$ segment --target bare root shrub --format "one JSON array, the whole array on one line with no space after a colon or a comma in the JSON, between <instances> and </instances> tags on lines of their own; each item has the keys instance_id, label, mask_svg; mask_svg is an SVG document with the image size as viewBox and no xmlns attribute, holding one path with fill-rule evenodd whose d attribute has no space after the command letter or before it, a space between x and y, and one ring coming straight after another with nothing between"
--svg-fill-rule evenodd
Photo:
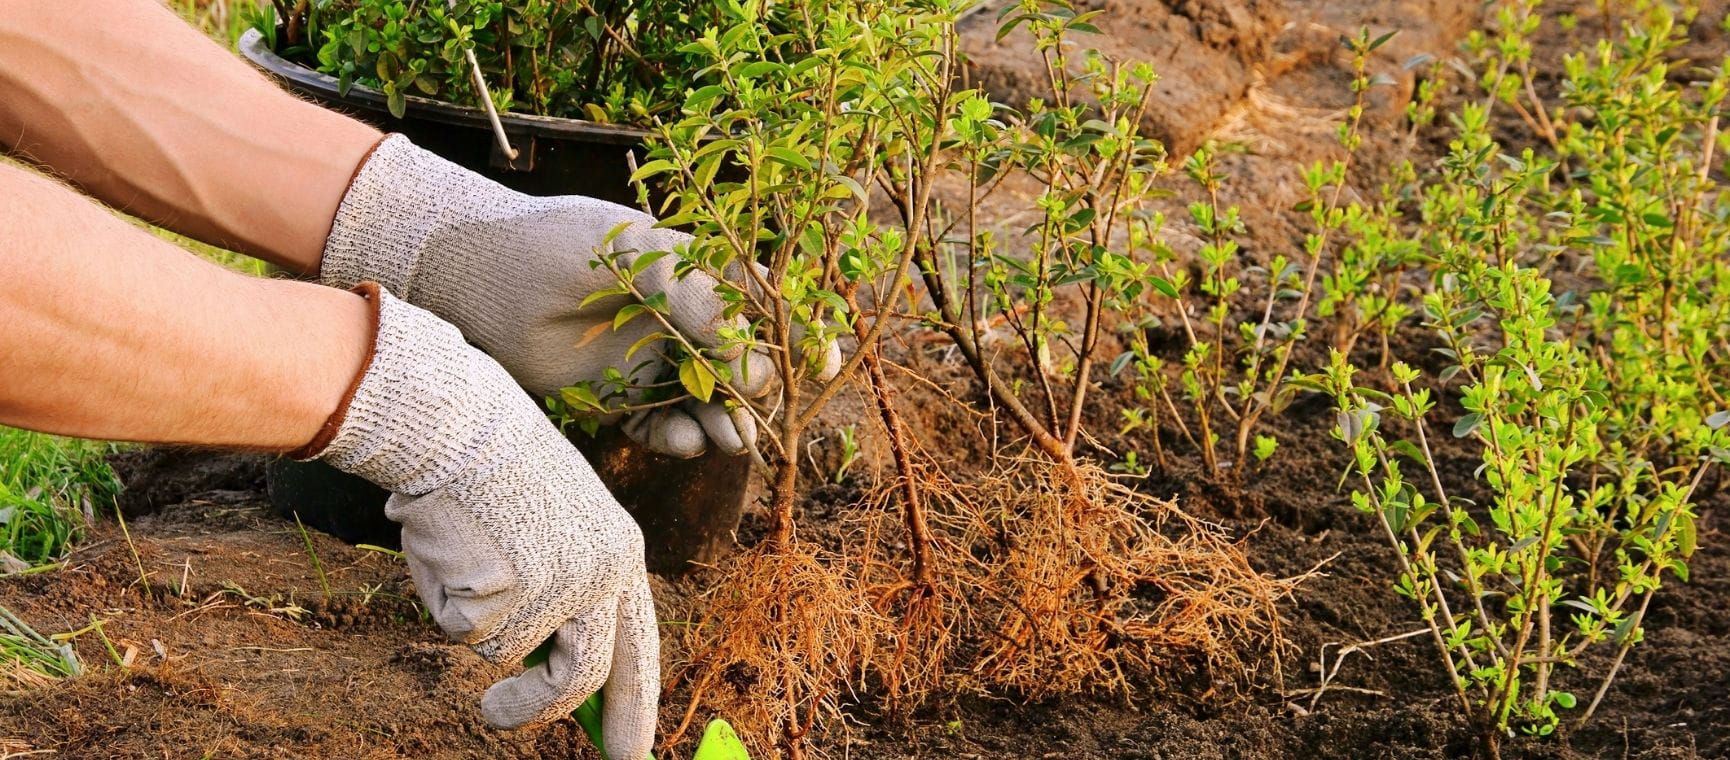
<instances>
[{"instance_id":1,"label":"bare root shrub","mask_svg":"<svg viewBox=\"0 0 1730 760\"><path fill-rule=\"evenodd\" d=\"M776 756L783 747L791 757L801 757L804 737L814 727L837 715L836 699L868 655L880 622L860 595L854 578L837 559L823 556L816 545L796 539L785 541L770 540L729 560L706 596L700 602L700 620L687 633L686 650L692 653L690 662L672 680L669 690L689 684L689 702L680 724L666 737L665 746L679 745L699 709L726 716L758 756Z\"/></svg>"},{"instance_id":2,"label":"bare root shrub","mask_svg":"<svg viewBox=\"0 0 1730 760\"><path fill-rule=\"evenodd\" d=\"M954 500L959 491L953 482L923 455L909 458L907 473L885 479L863 498L854 518L857 525L849 555L859 557L861 582L873 609L885 618L883 638L867 668L879 681L888 710L908 710L932 694L955 685L951 658L962 624L972 616L968 598L977 592L977 571L952 537L960 533L955 517L964 513ZM913 527L906 499L920 498L924 518L918 528ZM915 482L911 487L903 481L910 476Z\"/></svg>"},{"instance_id":3,"label":"bare root shrub","mask_svg":"<svg viewBox=\"0 0 1730 760\"><path fill-rule=\"evenodd\" d=\"M966 509L970 519L963 542L979 570L982 596L994 604L970 622L970 635L978 639L979 649L967 669L980 688L1011 691L1032 698L1086 691L1128 691L1131 673L1162 675L1178 668L1200 668L1216 677L1236 679L1252 666L1244 655L1254 650L1269 655L1277 673L1281 641L1277 603L1289 594L1298 580L1273 578L1251 569L1242 547L1216 526L1186 515L1172 503L1130 490L1090 463L1057 463L1044 458L1013 459L1013 466L957 490L950 503Z\"/></svg>"}]
</instances>

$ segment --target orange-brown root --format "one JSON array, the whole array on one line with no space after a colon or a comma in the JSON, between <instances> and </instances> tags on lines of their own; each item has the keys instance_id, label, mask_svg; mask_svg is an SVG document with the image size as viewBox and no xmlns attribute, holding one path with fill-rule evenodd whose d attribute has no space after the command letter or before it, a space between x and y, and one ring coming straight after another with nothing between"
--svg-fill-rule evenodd
<instances>
[{"instance_id":1,"label":"orange-brown root","mask_svg":"<svg viewBox=\"0 0 1730 760\"><path fill-rule=\"evenodd\" d=\"M665 736L663 752L679 745L710 717L726 717L750 747L754 757L801 757L806 735L836 715L836 700L869 652L880 622L863 598L850 572L833 558L823 556L815 546L796 539L782 546L770 540L723 563L722 574L702 602L699 623L689 629L686 644L692 658L676 679L675 685L690 684L689 703L680 723Z\"/></svg>"},{"instance_id":2,"label":"orange-brown root","mask_svg":"<svg viewBox=\"0 0 1730 760\"><path fill-rule=\"evenodd\" d=\"M958 555L956 543L950 538L956 528L948 516L957 512L949 500L955 491L951 482L920 456L913 459L912 470L927 511L929 559L920 579L903 513L906 490L897 477L880 484L861 502L854 521L860 527L853 535L851 555L861 558L861 573L873 609L886 618L884 637L867 667L882 689L886 708L903 711L914 707L931 694L953 686L952 655L959 625L969 617L970 571Z\"/></svg>"},{"instance_id":3,"label":"orange-brown root","mask_svg":"<svg viewBox=\"0 0 1730 760\"><path fill-rule=\"evenodd\" d=\"M976 659L966 668L980 688L1017 693L1032 698L1085 691L1127 690L1131 673L1160 675L1177 668L1204 668L1217 678L1235 680L1246 671L1245 653L1262 649L1276 661L1281 647L1277 603L1291 592L1294 582L1271 578L1250 568L1242 548L1217 527L1189 516L1170 503L1128 489L1091 463L1066 464L1038 458L1015 461L1013 468L966 487L953 501L970 506L972 519L964 542L984 574L981 593L991 609L970 621L969 634L980 641Z\"/></svg>"}]
</instances>

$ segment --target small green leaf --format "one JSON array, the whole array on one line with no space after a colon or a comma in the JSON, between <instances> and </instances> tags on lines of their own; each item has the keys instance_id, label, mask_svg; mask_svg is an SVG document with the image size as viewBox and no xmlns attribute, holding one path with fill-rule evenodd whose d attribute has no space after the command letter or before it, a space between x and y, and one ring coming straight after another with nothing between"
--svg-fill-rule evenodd
<instances>
[{"instance_id":1,"label":"small green leaf","mask_svg":"<svg viewBox=\"0 0 1730 760\"><path fill-rule=\"evenodd\" d=\"M648 307L642 304L627 304L619 309L615 314L613 321L613 329L618 330L639 315L648 311Z\"/></svg>"},{"instance_id":2,"label":"small green leaf","mask_svg":"<svg viewBox=\"0 0 1730 760\"><path fill-rule=\"evenodd\" d=\"M639 351L669 337L665 333L657 331L645 336L634 343L626 350L624 358L629 360Z\"/></svg>"},{"instance_id":3,"label":"small green leaf","mask_svg":"<svg viewBox=\"0 0 1730 760\"><path fill-rule=\"evenodd\" d=\"M1125 351L1116 357L1110 365L1109 374L1115 376L1120 373L1125 366L1135 357L1134 353L1130 351Z\"/></svg>"},{"instance_id":4,"label":"small green leaf","mask_svg":"<svg viewBox=\"0 0 1730 760\"><path fill-rule=\"evenodd\" d=\"M1150 284L1163 295L1172 298L1177 298L1179 294L1178 290L1172 282L1166 278L1154 276L1149 278Z\"/></svg>"},{"instance_id":5,"label":"small green leaf","mask_svg":"<svg viewBox=\"0 0 1730 760\"><path fill-rule=\"evenodd\" d=\"M585 411L604 411L604 406L595 393L587 384L581 384L564 388L560 390L561 399L567 404Z\"/></svg>"},{"instance_id":6,"label":"small green leaf","mask_svg":"<svg viewBox=\"0 0 1730 760\"><path fill-rule=\"evenodd\" d=\"M691 357L684 360L679 367L679 379L684 388L699 401L707 402L712 397L717 378L705 359L698 357Z\"/></svg>"},{"instance_id":7,"label":"small green leaf","mask_svg":"<svg viewBox=\"0 0 1730 760\"><path fill-rule=\"evenodd\" d=\"M812 165L809 159L791 148L783 147L771 147L766 151L771 159L802 170L810 170Z\"/></svg>"},{"instance_id":8,"label":"small green leaf","mask_svg":"<svg viewBox=\"0 0 1730 760\"><path fill-rule=\"evenodd\" d=\"M1482 420L1482 415L1478 413L1470 413L1461 417L1456 423L1453 429L1453 435L1457 438L1462 438L1468 436L1475 430Z\"/></svg>"},{"instance_id":9,"label":"small green leaf","mask_svg":"<svg viewBox=\"0 0 1730 760\"><path fill-rule=\"evenodd\" d=\"M634 276L640 274L651 266L657 261L671 254L673 252L664 250L662 251L651 251L640 254L631 264L629 272Z\"/></svg>"},{"instance_id":10,"label":"small green leaf","mask_svg":"<svg viewBox=\"0 0 1730 760\"><path fill-rule=\"evenodd\" d=\"M595 291L586 296L579 304L579 309L585 309L592 304L596 302L610 297L624 295L628 294L628 290L622 286L614 286L616 287L605 288Z\"/></svg>"},{"instance_id":11,"label":"small green leaf","mask_svg":"<svg viewBox=\"0 0 1730 760\"><path fill-rule=\"evenodd\" d=\"M1676 525L1677 537L1677 552L1684 559L1691 558L1697 548L1697 530L1694 518L1686 515L1680 515Z\"/></svg>"},{"instance_id":12,"label":"small green leaf","mask_svg":"<svg viewBox=\"0 0 1730 760\"><path fill-rule=\"evenodd\" d=\"M600 244L603 247L609 247L616 238L637 222L631 221L623 221L610 228L603 238Z\"/></svg>"},{"instance_id":13,"label":"small green leaf","mask_svg":"<svg viewBox=\"0 0 1730 760\"><path fill-rule=\"evenodd\" d=\"M630 182L635 183L672 170L676 168L673 162L667 159L657 159L645 163L634 172L630 178Z\"/></svg>"}]
</instances>

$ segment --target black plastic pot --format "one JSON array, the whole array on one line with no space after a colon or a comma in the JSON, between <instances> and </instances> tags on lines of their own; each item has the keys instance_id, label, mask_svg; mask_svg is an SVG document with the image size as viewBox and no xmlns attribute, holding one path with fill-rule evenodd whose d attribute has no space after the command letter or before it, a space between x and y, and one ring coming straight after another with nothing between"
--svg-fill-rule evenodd
<instances>
[{"instance_id":1,"label":"black plastic pot","mask_svg":"<svg viewBox=\"0 0 1730 760\"><path fill-rule=\"evenodd\" d=\"M520 191L536 195L577 194L634 206L627 152L636 151L640 161L644 131L576 120L513 114L500 114L509 142L520 153L514 161L498 146L484 111L410 96L403 118L391 117L383 94L357 85L341 96L336 79L277 56L255 29L242 36L238 48L243 55L297 93L386 130L405 134L419 146ZM645 533L649 570L662 573L677 572L693 562L710 562L730 547L742 511L749 474L749 459L711 453L686 461L641 449L615 430L605 429L595 439L576 432L572 438L616 498L632 513ZM269 495L277 511L350 542L399 546L398 528L382 515L386 492L361 479L323 465L280 459L267 468Z\"/></svg>"}]
</instances>

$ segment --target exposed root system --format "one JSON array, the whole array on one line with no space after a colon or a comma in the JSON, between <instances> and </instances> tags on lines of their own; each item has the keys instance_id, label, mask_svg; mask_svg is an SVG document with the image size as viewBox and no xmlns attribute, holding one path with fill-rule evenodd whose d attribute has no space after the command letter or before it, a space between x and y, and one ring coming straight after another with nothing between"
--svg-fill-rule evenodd
<instances>
[{"instance_id":1,"label":"exposed root system","mask_svg":"<svg viewBox=\"0 0 1730 760\"><path fill-rule=\"evenodd\" d=\"M960 627L972 614L968 597L976 588L977 573L952 536L960 534L954 517L962 511L951 501L958 492L950 480L923 457L910 458L909 470L916 481L911 491L899 475L885 481L865 498L855 516L859 529L852 534L861 563L860 575L874 610L887 618L875 659L867 666L881 687L888 710L909 710L934 692L955 686L952 657ZM904 502L909 492L918 493L925 510L923 525L926 553L923 562L918 561Z\"/></svg>"},{"instance_id":2,"label":"exposed root system","mask_svg":"<svg viewBox=\"0 0 1730 760\"><path fill-rule=\"evenodd\" d=\"M926 583L916 580L896 501L905 488L895 480L883 483L863 503L854 537L860 541L861 577L877 611L890 619L870 667L891 708L906 709L937 691L972 690L1032 699L1082 692L1129 691L1132 674L1161 678L1175 673L1204 672L1211 681L1241 682L1264 653L1277 666L1282 643L1277 606L1299 579L1279 580L1251 569L1241 547L1216 526L1188 516L1171 503L1129 490L1092 464L1060 464L1034 456L1010 461L1011 468L968 483L955 483L927 463L915 468L930 519L933 560Z\"/></svg>"},{"instance_id":3,"label":"exposed root system","mask_svg":"<svg viewBox=\"0 0 1730 760\"><path fill-rule=\"evenodd\" d=\"M1269 652L1276 668L1281 641L1277 603L1290 593L1296 581L1274 579L1250 568L1242 548L1218 527L1186 515L1172 503L1132 491L1092 464L1061 464L1042 459L1022 459L1016 466L959 489L951 503L968 507L971 519L963 540L980 573L980 596L991 603L970 621L970 634L979 639L980 650L966 672L979 688L1038 698L1059 694L1128 689L1131 673L1162 675L1176 669L1205 668L1214 678L1237 682L1245 672L1247 651Z\"/></svg>"},{"instance_id":4,"label":"exposed root system","mask_svg":"<svg viewBox=\"0 0 1730 760\"><path fill-rule=\"evenodd\" d=\"M806 735L837 714L837 699L868 654L880 620L866 604L851 574L832 558L822 556L817 546L795 539L786 543L768 541L727 561L703 604L700 619L688 635L689 664L673 678L670 689L689 684L689 703L680 724L668 734L664 744L674 747L687 737L698 713L725 716L752 746L753 757L801 756Z\"/></svg>"}]
</instances>

